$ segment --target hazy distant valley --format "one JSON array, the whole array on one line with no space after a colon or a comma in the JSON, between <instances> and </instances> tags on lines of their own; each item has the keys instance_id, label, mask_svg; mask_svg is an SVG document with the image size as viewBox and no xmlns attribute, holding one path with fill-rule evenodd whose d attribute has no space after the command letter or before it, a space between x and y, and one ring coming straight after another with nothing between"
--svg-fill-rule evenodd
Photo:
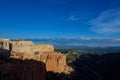
<instances>
[{"instance_id":1,"label":"hazy distant valley","mask_svg":"<svg viewBox=\"0 0 120 80\"><path fill-rule=\"evenodd\" d=\"M109 47L120 46L120 39L105 38L42 38L38 39L35 38L31 39L27 39L25 40L30 40L36 43L46 43L53 44L55 46L81 46L96 47Z\"/></svg>"},{"instance_id":2,"label":"hazy distant valley","mask_svg":"<svg viewBox=\"0 0 120 80\"><path fill-rule=\"evenodd\" d=\"M37 44L40 43L51 44L55 46L55 49L62 50L68 50L70 49L74 51L81 52L96 53L103 53L116 52L120 52L120 40L118 39L112 39L108 38L104 39L103 37L103 39L93 38L69 38L71 39L63 38L56 38L50 39L52 38L48 38L46 39L25 39L27 40L31 40L35 43Z\"/></svg>"}]
</instances>

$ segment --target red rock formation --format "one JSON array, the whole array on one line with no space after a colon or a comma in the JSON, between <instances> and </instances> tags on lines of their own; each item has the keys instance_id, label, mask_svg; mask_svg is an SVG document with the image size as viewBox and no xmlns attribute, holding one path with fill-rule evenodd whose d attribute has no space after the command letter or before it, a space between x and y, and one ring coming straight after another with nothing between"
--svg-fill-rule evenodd
<instances>
[{"instance_id":1,"label":"red rock formation","mask_svg":"<svg viewBox=\"0 0 120 80\"><path fill-rule=\"evenodd\" d=\"M54 47L52 45L44 44L39 44L37 45L33 43L30 41L8 41L6 42L10 44L9 45L7 44L8 51L9 49L11 53L10 54L10 58L25 60L29 60L33 59L34 60L43 62L46 66L46 68L47 72L62 73L69 74L72 70L73 69L68 66L67 67L66 60L66 56L63 54L57 53L54 51ZM21 79L18 80L24 80L22 79L27 80L25 79L30 80L38 80L38 78L42 79L40 80L45 80L39 77L35 77L29 76L32 75L36 71L40 71L41 67L42 68L41 66L39 70L38 68L40 65L32 63L27 63L25 62L27 61L23 62L19 64L20 63L16 63L4 64L9 67L10 67L8 71L8 72L8 73L12 73L11 74L10 76L14 76L12 75L17 74L16 72L17 70L16 68L18 68L18 71L20 75L19 75L21 78L20 74L21 75L23 75L23 76ZM1 45L4 49L4 46L5 46L6 49L6 45L5 45ZM30 75L26 75L27 74L28 71L30 74ZM13 71L13 73L11 72L9 72L9 71ZM29 77L31 78L29 79L26 78ZM25 75L28 76L26 77L24 76ZM40 74L41 73L37 72L38 73ZM36 68L38 69L33 69ZM14 79L17 80L19 79ZM7 69L6 67L5 69ZM39 74L35 74L37 75ZM3 66L4 68L4 65ZM12 66L13 65L15 66ZM32 71L29 71L30 70Z\"/></svg>"},{"instance_id":2,"label":"red rock formation","mask_svg":"<svg viewBox=\"0 0 120 80\"><path fill-rule=\"evenodd\" d=\"M47 52L43 53L39 53L29 54L21 53L17 53L13 55L11 55L11 58L15 58L24 60L25 59L33 59L37 61L41 61L46 64L46 69L47 71L51 71L57 73L64 73L68 74L72 71L72 67L71 69L68 65L67 67L66 60L66 56L63 54L59 54L55 52L50 53L52 52L48 53L50 52Z\"/></svg>"}]
</instances>

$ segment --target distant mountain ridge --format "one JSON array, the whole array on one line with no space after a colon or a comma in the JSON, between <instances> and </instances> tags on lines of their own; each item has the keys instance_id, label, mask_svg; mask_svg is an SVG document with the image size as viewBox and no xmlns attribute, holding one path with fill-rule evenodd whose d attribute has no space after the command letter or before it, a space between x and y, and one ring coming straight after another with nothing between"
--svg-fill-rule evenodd
<instances>
[{"instance_id":1,"label":"distant mountain ridge","mask_svg":"<svg viewBox=\"0 0 120 80\"><path fill-rule=\"evenodd\" d=\"M44 38L38 39L32 38L34 39L24 39L27 40L31 40L35 43L37 44L38 43L51 44L55 46L68 46L68 47L72 46L76 47L74 46L79 47L87 47L85 46L90 47L116 47L120 46L120 39L105 38Z\"/></svg>"}]
</instances>

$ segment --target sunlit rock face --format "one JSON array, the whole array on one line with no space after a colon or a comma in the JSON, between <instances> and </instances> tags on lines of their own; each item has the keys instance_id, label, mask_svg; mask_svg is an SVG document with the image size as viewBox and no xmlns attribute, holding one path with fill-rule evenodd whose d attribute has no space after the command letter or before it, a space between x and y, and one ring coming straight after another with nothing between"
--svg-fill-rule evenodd
<instances>
[{"instance_id":1,"label":"sunlit rock face","mask_svg":"<svg viewBox=\"0 0 120 80\"><path fill-rule=\"evenodd\" d=\"M9 39L0 39L0 49L4 49L9 50Z\"/></svg>"},{"instance_id":2,"label":"sunlit rock face","mask_svg":"<svg viewBox=\"0 0 120 80\"><path fill-rule=\"evenodd\" d=\"M31 42L33 41L13 41L9 42L11 43L11 51L14 53L23 53L30 54L38 52L54 52L54 47L52 45L44 44L35 44Z\"/></svg>"},{"instance_id":3,"label":"sunlit rock face","mask_svg":"<svg viewBox=\"0 0 120 80\"><path fill-rule=\"evenodd\" d=\"M35 44L31 41L17 40L7 40L7 47L5 47L2 43L1 45L2 47L1 48L9 50L10 54L10 58L25 60L28 59L28 60L32 59L37 61L41 61L41 62L45 63L46 67L46 70L52 72L59 73L63 73L68 74L72 71L72 67L71 69L68 65L67 67L66 60L66 56L64 54L58 53L55 52L54 49L53 45L45 44ZM3 40L2 42L5 44Z\"/></svg>"}]
</instances>

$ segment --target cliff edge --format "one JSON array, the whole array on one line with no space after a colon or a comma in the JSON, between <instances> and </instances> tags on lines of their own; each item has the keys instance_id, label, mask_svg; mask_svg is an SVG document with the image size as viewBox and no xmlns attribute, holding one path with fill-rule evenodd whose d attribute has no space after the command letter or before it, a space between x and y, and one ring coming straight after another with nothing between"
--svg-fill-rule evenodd
<instances>
[{"instance_id":1,"label":"cliff edge","mask_svg":"<svg viewBox=\"0 0 120 80\"><path fill-rule=\"evenodd\" d=\"M46 66L46 70L52 72L50 71L57 73L62 73L69 74L72 70L72 68L68 66L67 67L66 60L66 56L64 54L58 53L54 51L54 47L53 45L45 44L35 44L31 41L17 40L2 40L4 39L0 40L0 48L8 51L10 54L9 53L10 58L16 59L27 60L25 59L29 60L33 59L32 60L40 61L44 63L45 63ZM1 53L3 53L3 50L0 50Z\"/></svg>"}]
</instances>

